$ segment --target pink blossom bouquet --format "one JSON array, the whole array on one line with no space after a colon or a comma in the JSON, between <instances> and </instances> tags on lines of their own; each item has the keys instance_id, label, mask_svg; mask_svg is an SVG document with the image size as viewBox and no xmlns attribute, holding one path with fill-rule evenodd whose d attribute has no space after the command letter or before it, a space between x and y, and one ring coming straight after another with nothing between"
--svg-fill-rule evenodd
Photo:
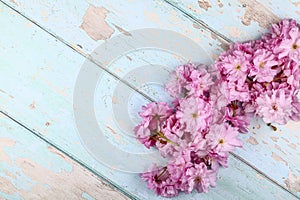
<instances>
[{"instance_id":1,"label":"pink blossom bouquet","mask_svg":"<svg viewBox=\"0 0 300 200\"><path fill-rule=\"evenodd\" d=\"M279 23L272 25L270 32L263 35L260 39L243 43L237 43L230 46L229 50L221 54L213 66L209 67L202 65L197 66L191 63L177 67L175 71L171 73L169 81L166 85L166 90L174 99L171 104L163 102L150 103L142 108L140 115L142 119L140 124L135 127L134 131L139 141L148 148L153 147L157 148L161 156L168 159L167 166L151 166L148 172L141 174L142 179L147 182L148 188L155 191L159 195L166 197L176 196L180 191L189 193L195 190L199 192L208 192L210 187L216 187L217 174L220 166L227 167L228 154L237 147L242 147L242 143L238 138L239 133L246 133L251 117L260 117L268 124L274 123L285 124L290 120L300 120L300 105L297 97L300 81L299 65L300 53L300 36L299 25L293 20L283 20Z\"/></svg>"}]
</instances>

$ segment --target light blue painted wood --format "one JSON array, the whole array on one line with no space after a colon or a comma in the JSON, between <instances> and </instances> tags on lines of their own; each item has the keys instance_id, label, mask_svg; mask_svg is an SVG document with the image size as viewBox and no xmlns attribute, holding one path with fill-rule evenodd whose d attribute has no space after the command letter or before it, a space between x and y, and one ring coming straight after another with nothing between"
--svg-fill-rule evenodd
<instances>
[{"instance_id":1,"label":"light blue painted wood","mask_svg":"<svg viewBox=\"0 0 300 200\"><path fill-rule=\"evenodd\" d=\"M247 1L239 0L227 2L218 0L210 1L196 1L166 0L183 11L193 16L195 19L203 21L207 26L228 38L234 42L255 39L268 29L270 24L276 22L280 19L287 18L293 18L297 20L299 16L299 9L300 3L295 1L254 1L256 0ZM298 196L300 195L300 182L297 180L297 189L291 188L288 182L288 177L292 174L296 175L299 180L300 174L300 153L299 148L300 142L299 129L300 123L291 122L285 126L277 126L279 130L275 132L260 121L253 120L250 131L251 134L243 135L242 137L244 141L247 141L243 149L238 149L236 153L260 169L286 187L297 192ZM276 165L276 170L272 169ZM207 2L201 4L200 2Z\"/></svg>"},{"instance_id":2,"label":"light blue painted wood","mask_svg":"<svg viewBox=\"0 0 300 200\"><path fill-rule=\"evenodd\" d=\"M270 25L284 18L293 18L297 20L299 17L300 13L299 9L300 5L299 1L295 0L284 1L276 0L234 0L230 1L218 0L201 0L197 1L191 0L164 0L167 2L180 9L184 12L190 15L195 19L201 21L213 30L221 34L234 42L239 41L245 41L254 39L260 36L262 32L268 31Z\"/></svg>"},{"instance_id":3,"label":"light blue painted wood","mask_svg":"<svg viewBox=\"0 0 300 200\"><path fill-rule=\"evenodd\" d=\"M129 191L143 197L150 196L151 193L147 191L139 193L136 191L144 189L144 185L134 188L139 181L131 178L133 176L121 175L113 171L104 168L87 155L77 139L74 135L74 123L72 117L72 86L74 85L76 74L79 70L80 65L83 61L83 58L61 46L61 44L54 42L52 38L44 35L44 33L36 34L34 39L39 43L34 43L31 39L33 32L39 32L36 28L26 21L19 19L16 23L15 27L23 27L22 32L22 37L17 33L20 33L19 29L12 30L11 24L12 20L6 25L10 38L1 40L5 57L2 61L3 66L6 66L4 80L8 82L12 78L19 81L17 86L6 85L2 90L6 93L1 95L1 108L7 111L12 115L30 127L34 128L45 135L44 137L81 159L89 166L95 167L97 172L103 173L113 173L112 177L108 177L113 181L120 182L126 180L132 180L122 184L123 187L127 186ZM195 40L204 36L199 36L195 37L196 31L190 35ZM41 56L33 61L38 48ZM29 69L19 67L24 65L28 66L32 65ZM192 26L192 22L186 22L183 17L182 21ZM209 46L210 39L203 42ZM46 49L41 49L41 44L45 44ZM30 48L23 44L31 44ZM4 19L8 19L11 13ZM58 133L65 131L63 135ZM222 190L221 186L216 190ZM31 119L27 116L34 116ZM36 108L32 110L32 105ZM243 181L246 177L241 177ZM228 198L233 197L228 194ZM50 51L49 47L54 50ZM240 195L248 195L244 193ZM180 27L175 29L180 30Z\"/></svg>"},{"instance_id":4,"label":"light blue painted wood","mask_svg":"<svg viewBox=\"0 0 300 200\"><path fill-rule=\"evenodd\" d=\"M216 37L212 39L210 32L200 28L195 24L193 28L193 23L185 18L181 13L171 9L169 5L160 0L150 1L140 1L136 0L130 1L118 1L118 2L90 0L78 0L72 1L68 0L58 1L51 1L46 0L41 3L37 3L33 0L4 0L4 2L13 7L42 26L47 30L61 38L80 51L88 53L92 53L94 49L106 41L101 39L96 41L82 28L83 18L88 10L89 6L93 6L103 8L107 11L103 20L107 21L107 26L103 24L102 31L113 29L112 35L107 34L107 37L111 37L127 31L145 28L160 28L174 31L183 34L201 44L208 52L212 56L221 51L222 39ZM82 49L76 45L80 44ZM212 44L215 48L211 48Z\"/></svg>"},{"instance_id":5,"label":"light blue painted wood","mask_svg":"<svg viewBox=\"0 0 300 200\"><path fill-rule=\"evenodd\" d=\"M81 196L86 199L92 199L111 198L124 200L128 198L113 190L109 186L105 185L102 181L77 163L73 161L66 155L51 146L35 136L30 132L2 114L0 114L0 199L80 199Z\"/></svg>"},{"instance_id":6,"label":"light blue painted wood","mask_svg":"<svg viewBox=\"0 0 300 200\"><path fill-rule=\"evenodd\" d=\"M174 10L168 5L162 1L148 2L133 1L124 3L117 3L88 1L93 5L105 8L108 12L105 20L110 28L116 30L112 36L117 34L121 31L147 27L166 28L179 32L189 37L203 46L213 59L221 49L217 47L225 45L224 41L214 36L212 37L210 32L202 29L198 26L187 20L181 13ZM290 142L290 138L298 139L296 135L286 127L282 127L281 130L284 134L280 135L271 131L266 126L254 124L253 126L265 127L256 131L259 134L249 134L243 136L244 141L248 141L244 146L244 148L237 151L238 155L262 171L285 187L289 187L288 180L289 174L293 174L299 177L300 173L297 167L299 163L299 159L292 159L299 156L298 144L294 142ZM212 28L219 31L231 39L236 40L240 40L251 39L259 34L269 22L277 17L268 10L267 5L263 6L255 2L233 1L229 3L213 1L207 11L203 8L198 8L199 4L195 1L186 1L181 3L176 1L184 9L191 14L200 19L206 20ZM87 2L78 0L71 4L69 1L62 1L58 2L50 1L45 1L41 5L30 1L25 1L17 0L16 3L6 1L14 7L40 24L48 30L62 38L77 50L84 54L91 53L92 49L103 43L103 40L95 41L83 30L80 27L82 23L82 19L89 6ZM164 62L176 67L176 61L171 62L171 59L164 59L166 55L156 56L152 55L147 56L133 55L133 62L122 58L110 66L110 70L118 76L124 78L125 74L141 63L145 56L154 63ZM253 10L253 16L256 16L255 12L259 12L258 18L253 21L247 26L242 23L242 16L248 16L251 9ZM128 80L132 85L138 86L132 78ZM281 167L277 170L273 170L272 166L277 164ZM294 124L292 128L297 129L298 124ZM83 48L76 47L76 44L80 44ZM129 15L125 13L132 13L134 9L134 14ZM59 18L61 23L56 23ZM116 28L116 25L123 28ZM221 18L223 23L219 23ZM240 34L241 31L246 33ZM278 140L277 137L283 138ZM266 19L262 16L267 16Z\"/></svg>"}]
</instances>

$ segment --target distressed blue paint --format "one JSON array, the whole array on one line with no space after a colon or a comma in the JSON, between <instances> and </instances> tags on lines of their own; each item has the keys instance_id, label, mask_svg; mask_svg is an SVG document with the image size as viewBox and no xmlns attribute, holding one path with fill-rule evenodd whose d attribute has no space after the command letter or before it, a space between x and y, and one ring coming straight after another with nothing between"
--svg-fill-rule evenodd
<instances>
[{"instance_id":1,"label":"distressed blue paint","mask_svg":"<svg viewBox=\"0 0 300 200\"><path fill-rule=\"evenodd\" d=\"M31 185L35 184L35 182L31 180L28 176L25 175L22 171L17 165L13 165L13 166L3 161L1 162L0 160L0 176L7 179L8 180L19 190L31 191ZM16 179L7 175L5 174L8 172L14 175L14 176L18 178ZM18 152L13 152L8 155L10 155L15 156L13 155L18 155ZM9 147L5 148L5 152L11 150L11 148L7 148ZM24 151L24 150L25 149L21 150Z\"/></svg>"},{"instance_id":2,"label":"distressed blue paint","mask_svg":"<svg viewBox=\"0 0 300 200\"><path fill-rule=\"evenodd\" d=\"M83 147L79 144L79 138L76 136L74 122L72 116L72 87L81 64L84 59L37 28L33 25L29 23L30 27L25 26L29 22L8 12L5 7L1 7L3 19L2 23L5 27L3 33L7 38L0 38L1 50L1 69L5 76L1 75L1 79L8 83L12 80L16 80L17 85L5 85L0 88L6 92L0 94L0 107L29 127L32 127L42 133L44 138L61 147L67 152L84 162L88 166L92 167L97 173L105 174L111 180L123 188L127 188L127 191L143 198L153 197L153 193L147 190L138 177L134 175L120 173L107 168L98 163L88 155ZM288 194L268 182L264 179L257 179L254 171L234 159L231 158L230 163L231 171L227 170L221 171L222 180L219 181L219 186L206 196L208 198L220 199L225 198L231 199L240 197L251 198L275 198L277 194L284 196ZM75 14L71 13L71 19L75 21L72 27L65 27L65 29L60 29L58 24L51 21L45 24L72 43L73 38L83 46L88 46L84 48L89 52L89 48L98 44L92 41L85 34L66 34L71 30L77 31L83 12L88 5L84 2L79 0L77 6L83 5L80 12ZM148 7L151 8L154 14L158 13L162 18L162 25L158 25L158 27L167 25L172 29L183 32L192 28L192 23L179 16L181 28L174 25L171 19L161 11L165 5L160 8L153 8L154 3L149 3ZM124 21L124 27L129 29L147 26L157 26L156 24L146 19L139 21L136 25L132 25L136 22L131 15L124 19L119 16L125 16L118 13L114 13L109 20L119 22ZM188 35L195 40L208 40L202 43L212 54L219 52L215 48L219 43L218 41L209 39L209 33L205 32L204 36L199 36L199 31L192 30ZM43 4L27 4L23 3L23 8L26 12L30 10L28 6L33 5L39 7ZM120 5L112 5L112 11L117 10L121 10L122 4ZM36 109L32 110L28 107L34 100L36 103ZM181 195L182 198L198 198L197 193L190 196ZM36 8L31 15L35 19L39 10ZM261 186L265 185L269 185L269 191ZM50 122L50 126L45 126L46 122ZM211 48L209 48L209 42L213 43ZM141 12L135 15L142 16ZM140 6L140 4L131 4L133 5ZM264 159L271 159L268 156ZM13 95L13 99L8 96ZM34 40L30 39L34 36ZM263 148L260 152L264 152Z\"/></svg>"},{"instance_id":3,"label":"distressed blue paint","mask_svg":"<svg viewBox=\"0 0 300 200\"><path fill-rule=\"evenodd\" d=\"M242 41L251 40L259 37L263 31L265 33L267 27L262 27L258 21L253 20L246 25L244 24L242 19L245 14L248 7L252 7L256 6L261 9L261 13L264 13L262 6L258 5L258 1L253 0L249 1L239 0L226 1L222 0L204 0L205 2L209 2L210 7L206 9L200 7L198 1L192 0L165 0L182 9L185 12L192 15L196 19L202 21L215 31L216 31L222 34L226 37L233 41ZM266 17L262 17L261 16L270 16L267 14L263 14L255 16L257 18L261 17L260 20L267 20ZM273 9L268 12L272 13ZM251 13L254 15L254 12ZM271 24L271 22L268 23Z\"/></svg>"},{"instance_id":4,"label":"distressed blue paint","mask_svg":"<svg viewBox=\"0 0 300 200\"><path fill-rule=\"evenodd\" d=\"M0 191L0 197L6 199L20 200L24 200L23 199L18 193L10 194L6 194L8 193L1 192L1 189Z\"/></svg>"},{"instance_id":5,"label":"distressed blue paint","mask_svg":"<svg viewBox=\"0 0 300 200\"><path fill-rule=\"evenodd\" d=\"M88 194L89 193L83 192L82 194L82 198L84 198L86 200L96 200Z\"/></svg>"}]
</instances>

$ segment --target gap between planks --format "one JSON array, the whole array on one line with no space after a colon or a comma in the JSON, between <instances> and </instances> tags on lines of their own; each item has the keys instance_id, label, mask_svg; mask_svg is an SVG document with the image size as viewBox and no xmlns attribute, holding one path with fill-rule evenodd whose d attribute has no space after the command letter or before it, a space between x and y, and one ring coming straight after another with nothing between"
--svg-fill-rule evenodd
<instances>
[{"instance_id":1,"label":"gap between planks","mask_svg":"<svg viewBox=\"0 0 300 200\"><path fill-rule=\"evenodd\" d=\"M187 19L192 21L196 23L202 27L203 28L210 31L212 33L223 39L225 41L230 44L235 42L231 40L227 37L221 33L215 30L208 25L208 24L201 20L197 19L198 18L189 13L185 11L185 10L178 6L174 2L167 0L161 0L163 1L167 4L169 5L176 10L182 13Z\"/></svg>"},{"instance_id":2,"label":"gap between planks","mask_svg":"<svg viewBox=\"0 0 300 200\"><path fill-rule=\"evenodd\" d=\"M129 83L129 82L122 79L106 68L102 66L102 64L93 59L89 54L79 50L62 38L30 18L20 11L14 8L5 2L0 0L1 3L38 27L71 49L85 58L89 60L107 73L126 85L127 86L143 96L150 101L154 102L154 99L149 96L140 90ZM12 120L44 141L48 144L59 150L63 152L69 157L76 162L101 178L105 182L109 183L121 192L127 196L133 199L138 199L138 198L122 190L115 184L106 178L102 175L96 172L91 168L87 166L81 161L70 154L64 151L59 147L48 140L42 137L42 134L33 129L31 129L12 117L7 113L1 110L0 112ZM213 29L207 24L203 21L198 19L192 15L186 12L181 8L178 7L173 3L167 0L161 0L170 6L174 9L182 13L187 19L192 21L210 32L221 38L228 43L232 43L234 42L219 32ZM290 194L296 198L300 200L300 198L296 195L260 170L251 164L241 157L234 153L230 153L233 157L251 168L270 182L276 185Z\"/></svg>"},{"instance_id":3,"label":"gap between planks","mask_svg":"<svg viewBox=\"0 0 300 200\"><path fill-rule=\"evenodd\" d=\"M7 113L1 110L0 111L1 115L2 114L11 120L15 123L31 133L38 138L44 142L48 145L52 147L58 151L63 153L64 154L70 159L79 164L79 165L83 167L93 174L94 174L98 177L106 184L110 186L115 188L118 191L123 194L127 197L134 200L138 200L140 198L138 198L132 194L127 192L126 190L122 190L119 186L105 177L101 174L96 172L90 167L84 164L81 160L76 158L72 155L65 151L57 145L52 144L52 142L43 137L41 133L34 129L31 129L14 118Z\"/></svg>"},{"instance_id":4,"label":"gap between planks","mask_svg":"<svg viewBox=\"0 0 300 200\"><path fill-rule=\"evenodd\" d=\"M189 13L180 7L175 3L171 1L167 0L162 0L176 10L180 12L189 20L190 20L213 33L221 38L229 44L233 44L235 42L218 31L215 30L208 25L208 24ZM272 183L277 185L278 186L282 189L288 192L298 199L300 199L297 195L293 193L275 180L270 177L265 173L260 170L244 159L240 156L232 152L230 152L231 155L242 162L249 166L260 174L265 178Z\"/></svg>"}]
</instances>

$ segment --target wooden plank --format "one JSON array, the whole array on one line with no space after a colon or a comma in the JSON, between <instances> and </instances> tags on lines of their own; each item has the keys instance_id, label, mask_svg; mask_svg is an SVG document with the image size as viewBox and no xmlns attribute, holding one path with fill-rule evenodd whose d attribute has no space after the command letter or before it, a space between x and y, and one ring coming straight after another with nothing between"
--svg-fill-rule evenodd
<instances>
[{"instance_id":1,"label":"wooden plank","mask_svg":"<svg viewBox=\"0 0 300 200\"><path fill-rule=\"evenodd\" d=\"M250 40L258 37L269 28L270 24L276 22L280 19L287 18L292 18L297 19L299 16L299 2L293 1L255 1L257 0L246 1L240 0L227 2L219 0L211 1L202 0L196 1L189 0L185 1L177 0L167 0L165 1L178 8L183 12L207 26L218 34L226 37L233 42L240 41ZM299 179L300 175L299 171L300 159L294 159L300 156L298 147L300 143L299 140L299 131L300 123L291 122L284 126L278 126L279 130L275 132L271 131L265 124L260 121L254 120L251 126L251 134L243 135L243 140L247 142L242 150L238 148L237 154L244 158L250 163L254 163L260 169L268 174L272 174L273 178L286 187L300 195L300 183ZM291 186L290 181L291 176L294 183L297 180L297 186ZM276 165L277 167L276 172L271 168ZM255 156L252 155L255 151Z\"/></svg>"},{"instance_id":2,"label":"wooden plank","mask_svg":"<svg viewBox=\"0 0 300 200\"><path fill-rule=\"evenodd\" d=\"M0 199L120 199L124 200L129 198L118 192L105 183L92 173L82 166L75 162L62 152L51 146L35 136L30 132L0 113Z\"/></svg>"},{"instance_id":3,"label":"wooden plank","mask_svg":"<svg viewBox=\"0 0 300 200\"><path fill-rule=\"evenodd\" d=\"M19 84L32 85L40 85L41 88L36 88L33 90L29 90L30 94L33 94L34 98L25 98L16 91L20 89L19 87L18 89L7 86L6 93L14 93L14 95L10 94L10 95L19 97L16 99L23 99L26 101L21 104L11 103L9 99L9 95L7 95L3 98L6 103L4 109L8 111L14 115L18 119L34 128L43 133L47 133L47 137L49 140L57 142L60 146L65 146L69 148L69 143L73 141L66 141L65 138L73 138L71 130L68 136L52 135L48 134L55 130L65 130L64 124L60 124L62 121L68 124L73 124L71 117L67 114L72 112L71 106L64 101L71 102L72 90L72 83L73 83L79 68L73 68L76 66L72 66L67 69L63 69L59 68L51 71L51 69L46 72L40 72L42 70L36 67L35 66L34 70L29 71L22 71L25 75L25 77L33 77L32 71L37 70L40 74L42 73L43 76L37 80L29 82L27 79L22 78L14 72L7 72L5 73L10 74L16 79L25 81ZM203 44L207 48L211 55L216 53L221 50L216 50L216 46L220 46L223 44L217 39L209 39L211 33L203 30L203 35L198 33L202 31L195 28L193 28L193 23L187 20L179 14L174 11L174 13L172 17L160 11L165 6L167 6L163 4L159 9L154 6L158 4L149 3L147 6L154 14L159 15L162 21L157 21L150 23L145 20L143 26L147 25L154 27L167 27L176 31L183 33L189 37L196 41L201 41L201 45ZM30 107L31 104L35 105L38 101L41 105L37 111L35 108L35 120L27 119L28 112L23 113L17 112L17 108L19 105L19 110L24 110L25 106ZM267 154L265 149L263 145L262 151L257 154L266 154L263 160L252 162L256 167L261 168L265 161L269 161L273 162L272 154L267 150ZM82 14L77 15L81 17L74 18L75 24L79 25L83 22L81 20L85 13L83 11L88 8L88 4L83 3L84 6L78 6L82 4L76 5L84 10L79 12ZM61 108L62 105L66 105L68 106L63 106L65 110L59 113L59 115L67 115L58 117L58 114L58 113L53 112L54 108ZM78 148L72 147L72 153L78 156L82 155L82 151ZM278 177L287 177L288 171L284 169L277 172L275 172L279 174ZM119 16L114 19L116 20L120 18L124 20L124 24L128 24L130 23L123 18L127 16L120 15L119 12L114 14ZM265 170L269 176L275 177L273 167ZM132 7L136 6L138 9L141 5L137 3L132 3L126 8L132 10ZM46 94L47 98L38 96L38 94L46 89L47 87ZM115 10L121 10L125 8L122 8L116 9L117 4L112 6L111 12ZM174 15L179 22L174 26L172 18L174 18ZM62 70L67 70L68 78L63 76ZM78 26L74 26L72 30L75 32L78 30ZM48 104L46 99L56 99L53 101ZM108 9L111 5L107 3L103 6ZM145 14L136 13L137 16L144 16ZM92 45L96 46L96 42L92 41L91 42ZM37 97L44 100L37 101L36 98ZM29 51L24 47L23 46L24 52ZM52 60L56 60L55 56L50 59ZM249 152L250 156L253 157L253 153ZM48 8L48 5L44 6L44 9ZM19 61L18 59L13 61L14 63ZM75 137L74 143L78 142ZM28 88L21 88L21 89L28 90ZM209 48L210 44L214 47ZM244 157L245 161L249 159ZM66 57L70 59L70 55ZM149 57L149 59L153 59L153 57ZM66 62L65 67L66 66L69 66ZM57 98L58 94L61 98ZM88 161L84 161L89 165ZM177 24L182 25L177 27ZM100 43L104 41L97 41ZM18 62L19 66L22 64ZM51 111L48 110L50 106ZM109 22L112 23L113 19ZM61 14L57 14L57 18L58 16ZM64 88L68 88L65 91ZM133 26L131 24L131 29ZM283 182L281 179L279 181ZM69 18L73 19L73 17ZM67 62L71 62L69 60ZM73 148L75 149L73 152ZM114 180L116 179L110 178ZM51 123L50 118L52 121Z\"/></svg>"},{"instance_id":4,"label":"wooden plank","mask_svg":"<svg viewBox=\"0 0 300 200\"><path fill-rule=\"evenodd\" d=\"M300 3L296 0L283 1L277 0L232 0L234 1L214 0L164 0L168 3L195 19L212 29L212 30L234 42L239 41L243 41L255 39L261 35L261 33L267 31L272 23L279 21L279 19L290 18L298 19L300 14L299 7L300 9Z\"/></svg>"},{"instance_id":5,"label":"wooden plank","mask_svg":"<svg viewBox=\"0 0 300 200\"><path fill-rule=\"evenodd\" d=\"M12 1L8 0L0 0L14 8L43 27L48 31L61 38L79 51L87 53L92 53L94 49L104 42L105 40L121 33L125 33L128 31L145 28L161 28L176 31L189 37L199 43L205 48L207 48L209 54L214 54L219 51L223 41L217 37L211 37L211 33L201 29L196 25L187 20L179 13L172 9L162 1L158 0L153 2L143 1L128 1L119 2L103 1L101 2L93 0L87 1L82 0L70 1L66 0L58 2L46 0L38 4L33 0L16 0ZM87 24L96 27L92 30L89 30ZM99 25L93 20L98 20L101 25ZM215 48L208 48L214 44ZM99 34L99 29L104 32ZM131 12L130 16L127 12ZM97 12L100 13L97 17Z\"/></svg>"}]
</instances>

